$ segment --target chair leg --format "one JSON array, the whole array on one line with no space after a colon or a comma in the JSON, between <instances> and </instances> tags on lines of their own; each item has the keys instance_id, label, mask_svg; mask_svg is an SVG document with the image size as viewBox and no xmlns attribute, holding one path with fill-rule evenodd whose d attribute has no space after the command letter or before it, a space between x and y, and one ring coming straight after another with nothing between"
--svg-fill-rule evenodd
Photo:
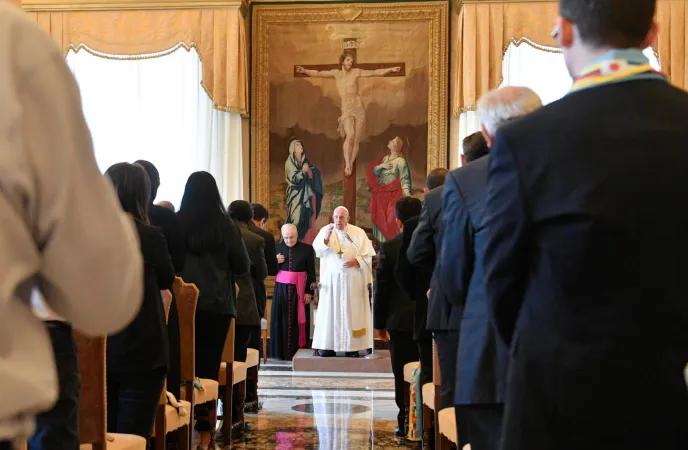
<instances>
[{"instance_id":1,"label":"chair leg","mask_svg":"<svg viewBox=\"0 0 688 450\"><path fill-rule=\"evenodd\" d=\"M247 378L247 382L248 384L247 389L247 393L252 393L251 398L255 400L251 401L255 403L255 407L253 404L249 405L251 412L258 412L258 396L257 392L258 378L258 366L255 366L248 369Z\"/></svg>"},{"instance_id":2,"label":"chair leg","mask_svg":"<svg viewBox=\"0 0 688 450\"><path fill-rule=\"evenodd\" d=\"M433 412L427 405L423 405L423 448L428 450L435 448L432 442L433 438L432 422L433 422L432 414Z\"/></svg>"},{"instance_id":3,"label":"chair leg","mask_svg":"<svg viewBox=\"0 0 688 450\"><path fill-rule=\"evenodd\" d=\"M179 442L180 450L189 450L191 447L191 440L192 438L191 427L193 427L193 419L191 419L190 425L182 427L179 431Z\"/></svg>"},{"instance_id":4,"label":"chair leg","mask_svg":"<svg viewBox=\"0 0 688 450\"><path fill-rule=\"evenodd\" d=\"M225 445L229 445L231 442L233 413L232 415L233 391L233 368L228 364L226 380L226 384L224 387L223 414L223 436Z\"/></svg>"},{"instance_id":5,"label":"chair leg","mask_svg":"<svg viewBox=\"0 0 688 450\"><path fill-rule=\"evenodd\" d=\"M209 402L211 403L208 408L208 421L210 425L211 430L210 431L210 439L209 448L214 448L215 442L217 423L218 416L217 413L218 402L217 401Z\"/></svg>"},{"instance_id":6,"label":"chair leg","mask_svg":"<svg viewBox=\"0 0 688 450\"><path fill-rule=\"evenodd\" d=\"M155 450L166 450L166 420L165 411L166 405L162 404L158 406L156 415L155 426Z\"/></svg>"},{"instance_id":7,"label":"chair leg","mask_svg":"<svg viewBox=\"0 0 688 450\"><path fill-rule=\"evenodd\" d=\"M239 398L240 404L238 421L237 421L240 425L241 429L243 430L245 422L245 415L244 413L247 384L247 380L245 380L239 384Z\"/></svg>"},{"instance_id":8,"label":"chair leg","mask_svg":"<svg viewBox=\"0 0 688 450\"><path fill-rule=\"evenodd\" d=\"M434 425L434 439L435 441L434 448L437 449L441 448L441 442L442 436L440 433L439 426L438 415L437 411L433 411ZM440 403L436 403L437 406Z\"/></svg>"},{"instance_id":9,"label":"chair leg","mask_svg":"<svg viewBox=\"0 0 688 450\"><path fill-rule=\"evenodd\" d=\"M262 330L261 335L262 341L263 355L263 359L265 365L267 362L268 357L267 350L267 330Z\"/></svg>"}]
</instances>

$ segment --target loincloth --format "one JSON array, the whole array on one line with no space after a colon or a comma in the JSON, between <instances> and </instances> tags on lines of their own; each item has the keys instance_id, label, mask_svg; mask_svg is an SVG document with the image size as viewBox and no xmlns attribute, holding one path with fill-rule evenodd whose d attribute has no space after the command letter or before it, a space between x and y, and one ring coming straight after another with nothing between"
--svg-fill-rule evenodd
<instances>
[{"instance_id":1,"label":"loincloth","mask_svg":"<svg viewBox=\"0 0 688 450\"><path fill-rule=\"evenodd\" d=\"M338 131L342 137L346 137L346 134L344 126L344 122L347 118L351 117L355 118L358 123L359 128L365 123L365 110L363 106L357 106L359 107L352 108L345 111L342 111L342 115L338 119Z\"/></svg>"}]
</instances>

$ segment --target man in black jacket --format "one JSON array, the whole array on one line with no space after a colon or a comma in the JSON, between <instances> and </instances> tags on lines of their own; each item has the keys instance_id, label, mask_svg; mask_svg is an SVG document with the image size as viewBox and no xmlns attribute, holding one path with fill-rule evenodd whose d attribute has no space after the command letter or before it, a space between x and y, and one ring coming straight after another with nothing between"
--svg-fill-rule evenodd
<instances>
[{"instance_id":1,"label":"man in black jacket","mask_svg":"<svg viewBox=\"0 0 688 450\"><path fill-rule=\"evenodd\" d=\"M441 192L447 173L447 169L437 168L430 171L426 179L426 185L424 189L425 196L420 216L406 223L403 231L402 248L399 258L399 266L400 280L404 281L403 286L411 298L416 303L414 325L414 336L418 344L421 367L421 380L423 384L432 382L433 362L432 339L432 328L427 327L428 311L428 292L435 263L435 254L434 235L436 227L436 219L441 209Z\"/></svg>"},{"instance_id":2,"label":"man in black jacket","mask_svg":"<svg viewBox=\"0 0 688 450\"><path fill-rule=\"evenodd\" d=\"M443 219L445 224L452 224L444 229L438 274L445 295L455 309L461 312L461 322L459 330L458 349L454 349L456 363L454 400L460 448L470 442L472 450L498 450L501 429L508 354L506 346L499 339L489 319L481 264L484 254L485 230L483 226L485 201L487 194L487 167L489 156L485 156L449 173L443 195ZM488 93L479 100L478 111L485 139L489 145L495 132L505 123L542 107L541 100L531 89L519 87L506 87Z\"/></svg>"},{"instance_id":3,"label":"man in black jacket","mask_svg":"<svg viewBox=\"0 0 688 450\"><path fill-rule=\"evenodd\" d=\"M265 247L264 252L268 270L268 276L276 276L278 272L278 264L276 258L276 247L274 235L264 229L270 214L265 207L258 203L251 204L253 212L253 217L248 226L248 230L259 235L265 240ZM257 299L259 303L259 311L262 317L264 317L267 297L264 282L258 287L263 291L258 294Z\"/></svg>"},{"instance_id":4,"label":"man in black jacket","mask_svg":"<svg viewBox=\"0 0 688 450\"><path fill-rule=\"evenodd\" d=\"M260 347L261 316L259 310L258 296L265 290L259 288L264 285L264 281L268 274L264 251L265 243L263 238L249 230L249 225L253 216L252 206L246 201L238 200L231 203L228 209L229 217L233 219L239 228L251 262L251 271L245 274L239 274L235 276L235 281L239 289L237 296L237 311L235 333L235 361L246 361L248 347L259 351ZM246 389L246 402L249 409L255 410L257 406L257 380L251 380ZM235 408L233 417L240 418L240 411ZM242 403L238 401L233 403L233 407L237 407ZM235 386L235 394L240 393Z\"/></svg>"},{"instance_id":5,"label":"man in black jacket","mask_svg":"<svg viewBox=\"0 0 688 450\"><path fill-rule=\"evenodd\" d=\"M407 406L404 401L404 378L403 371L404 365L410 362L418 361L418 349L413 335L414 313L414 304L396 280L395 274L396 262L400 251L402 234L400 234L381 245L376 272L377 280L375 284L374 305L375 328L383 339L389 334L391 359L395 383L395 397L396 403L399 408L398 419L398 427L395 431L397 436L402 437L406 435ZM418 215L421 209L421 201L412 197L405 197L397 201L395 208L397 225L403 230L404 221Z\"/></svg>"},{"instance_id":6,"label":"man in black jacket","mask_svg":"<svg viewBox=\"0 0 688 450\"><path fill-rule=\"evenodd\" d=\"M683 371L688 359L688 310L685 275L688 271L688 211L684 205L688 194L688 120L688 94L671 86L664 77L653 71L642 51L656 40L655 0L560 0L560 17L554 33L575 83L570 94L521 120L499 129L490 154L485 230L487 237L483 267L487 297L499 334L511 347L502 450L576 449L673 450L688 449L688 396Z\"/></svg>"}]
</instances>

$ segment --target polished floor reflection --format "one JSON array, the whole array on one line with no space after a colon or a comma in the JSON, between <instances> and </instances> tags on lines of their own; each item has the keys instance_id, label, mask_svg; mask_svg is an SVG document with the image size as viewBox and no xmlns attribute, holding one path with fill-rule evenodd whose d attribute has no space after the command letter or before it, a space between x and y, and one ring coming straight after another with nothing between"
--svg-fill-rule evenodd
<instances>
[{"instance_id":1,"label":"polished floor reflection","mask_svg":"<svg viewBox=\"0 0 688 450\"><path fill-rule=\"evenodd\" d=\"M259 395L264 408L259 413L246 415L252 426L252 431L246 434L243 439L233 441L231 447L220 443L217 449L277 449L281 450L302 449L334 450L345 449L419 449L421 444L408 442L394 437L397 409L394 401L393 380L391 374L293 372L290 363L270 361L260 370Z\"/></svg>"}]
</instances>

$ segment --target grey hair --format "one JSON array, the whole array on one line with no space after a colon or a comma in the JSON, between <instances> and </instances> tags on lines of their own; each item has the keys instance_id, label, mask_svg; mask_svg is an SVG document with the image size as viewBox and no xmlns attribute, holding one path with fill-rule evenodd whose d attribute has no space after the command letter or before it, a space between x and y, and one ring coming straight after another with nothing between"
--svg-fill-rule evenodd
<instances>
[{"instance_id":1,"label":"grey hair","mask_svg":"<svg viewBox=\"0 0 688 450\"><path fill-rule=\"evenodd\" d=\"M526 115L542 107L542 102L539 96L531 89L524 87L515 87L511 86L497 89L488 92L481 97L478 102L477 107L479 119L481 124L490 135L494 136L498 129L510 120Z\"/></svg>"},{"instance_id":2,"label":"grey hair","mask_svg":"<svg viewBox=\"0 0 688 450\"><path fill-rule=\"evenodd\" d=\"M281 230L282 235L284 235L285 231L291 228L292 229L296 232L298 232L297 228L294 224L290 223L289 223L282 225L280 232Z\"/></svg>"}]
</instances>

